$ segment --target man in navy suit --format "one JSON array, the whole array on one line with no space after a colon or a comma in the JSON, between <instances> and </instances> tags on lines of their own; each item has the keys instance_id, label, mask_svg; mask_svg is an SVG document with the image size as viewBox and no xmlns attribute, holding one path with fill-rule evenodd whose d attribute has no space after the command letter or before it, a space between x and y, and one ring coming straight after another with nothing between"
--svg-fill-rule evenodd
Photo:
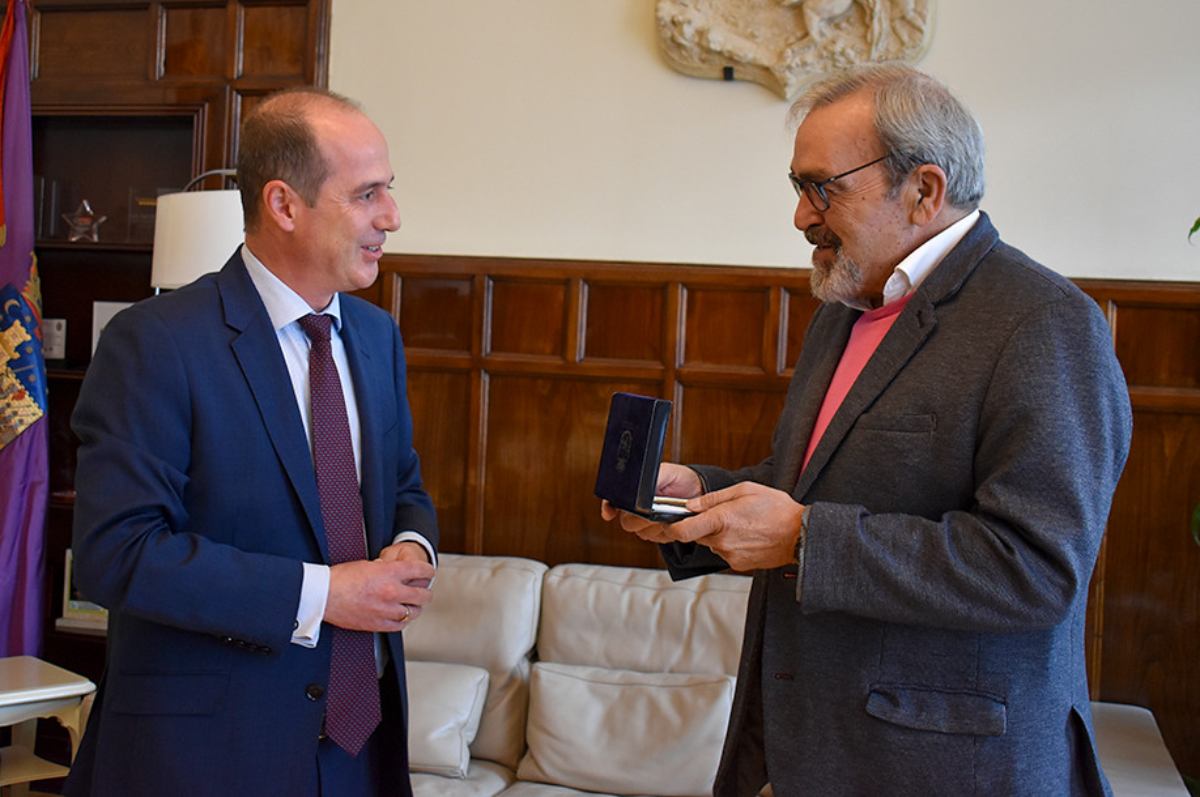
<instances>
[{"instance_id":1,"label":"man in navy suit","mask_svg":"<svg viewBox=\"0 0 1200 797\"><path fill-rule=\"evenodd\" d=\"M1102 795L1110 792L1095 751L1083 644L1088 585L1132 434L1129 398L1104 315L1075 285L1003 242L979 203L983 194L983 139L976 121L942 84L908 66L876 65L847 70L813 85L796 105L801 116L789 172L797 197L793 223L814 244L812 293L823 302L810 321L768 459L740 470L664 463L658 477L659 493L686 498L695 516L665 527L622 512L623 527L659 544L674 577L730 567L754 573L734 704L714 792L717 797L754 797L768 781L777 795L1006 795Z\"/></svg>"},{"instance_id":2,"label":"man in navy suit","mask_svg":"<svg viewBox=\"0 0 1200 797\"><path fill-rule=\"evenodd\" d=\"M238 167L246 227L245 243L218 272L170 294L136 304L109 323L81 390L72 425L80 440L73 550L79 588L110 611L107 668L65 793L72 795L409 795L402 631L429 601L438 541L435 513L421 482L407 398L403 345L395 322L384 311L342 292L366 288L376 279L383 240L400 225L386 143L378 129L351 100L306 88L269 96L248 116L242 129ZM325 371L344 399L342 483L349 484L350 522L361 556L330 557L327 488L319 487L312 442L318 416L309 396L310 342L302 323L312 313L332 328L323 358L337 368ZM369 678L337 694L330 677L337 639L358 639ZM331 729L335 698L362 730L363 743L347 743ZM374 709L357 710L366 695Z\"/></svg>"}]
</instances>

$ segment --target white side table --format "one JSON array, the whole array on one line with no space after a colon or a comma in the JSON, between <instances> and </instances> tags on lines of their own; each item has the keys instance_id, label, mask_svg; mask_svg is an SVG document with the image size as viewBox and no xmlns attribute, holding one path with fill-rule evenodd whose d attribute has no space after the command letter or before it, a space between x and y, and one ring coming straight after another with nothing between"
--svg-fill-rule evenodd
<instances>
[{"instance_id":1,"label":"white side table","mask_svg":"<svg viewBox=\"0 0 1200 797\"><path fill-rule=\"evenodd\" d=\"M80 708L84 697L96 689L91 680L33 657L19 656L0 659L0 727L13 725L11 746L0 749L0 788L14 786L9 792L14 797L26 797L30 781L63 777L70 769L39 758L33 754L38 718L54 717L69 732L72 759L76 751L83 730L80 726Z\"/></svg>"}]
</instances>

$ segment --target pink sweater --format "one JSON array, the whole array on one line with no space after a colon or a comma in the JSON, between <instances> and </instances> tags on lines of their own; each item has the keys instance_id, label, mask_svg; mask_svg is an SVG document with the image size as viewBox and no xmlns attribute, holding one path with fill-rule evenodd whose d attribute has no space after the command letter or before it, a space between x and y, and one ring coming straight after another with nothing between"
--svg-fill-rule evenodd
<instances>
[{"instance_id":1,"label":"pink sweater","mask_svg":"<svg viewBox=\"0 0 1200 797\"><path fill-rule=\"evenodd\" d=\"M824 398L810 437L801 470L806 467L816 447L846 395L913 294L911 294L881 307L865 312L854 324L848 341Z\"/></svg>"}]
</instances>

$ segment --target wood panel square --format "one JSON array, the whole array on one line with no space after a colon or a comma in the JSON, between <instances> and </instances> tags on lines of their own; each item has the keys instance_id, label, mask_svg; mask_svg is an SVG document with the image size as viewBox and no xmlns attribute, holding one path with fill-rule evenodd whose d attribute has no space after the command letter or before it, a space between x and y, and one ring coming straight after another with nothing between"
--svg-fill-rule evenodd
<instances>
[{"instance_id":1,"label":"wood panel square","mask_svg":"<svg viewBox=\"0 0 1200 797\"><path fill-rule=\"evenodd\" d=\"M1171 753L1183 761L1200 759L1200 736L1195 735L1196 717L1200 715L1200 680L1194 676L1198 648L1196 631L1200 626L1200 560L1187 523L1200 497L1200 415L1134 411L1132 444L1124 475L1115 493L1106 539L1102 621L1102 660L1099 689L1103 699L1153 706L1163 737L1176 741Z\"/></svg>"},{"instance_id":2,"label":"wood panel square","mask_svg":"<svg viewBox=\"0 0 1200 797\"><path fill-rule=\"evenodd\" d=\"M585 359L615 359L663 362L663 320L667 289L661 286L620 285L591 283L587 285L585 337L584 345Z\"/></svg>"},{"instance_id":3,"label":"wood panel square","mask_svg":"<svg viewBox=\"0 0 1200 797\"><path fill-rule=\"evenodd\" d=\"M471 348L472 310L472 279L468 277L402 277L398 278L399 288L399 321L406 347L468 352Z\"/></svg>"},{"instance_id":4,"label":"wood panel square","mask_svg":"<svg viewBox=\"0 0 1200 797\"><path fill-rule=\"evenodd\" d=\"M723 288L688 288L685 297L686 310L684 328L684 366L717 366L751 368L766 370L773 368L773 363L763 363L763 339L770 303L770 288L747 290Z\"/></svg>"},{"instance_id":5,"label":"wood panel square","mask_svg":"<svg viewBox=\"0 0 1200 797\"><path fill-rule=\"evenodd\" d=\"M680 415L680 462L715 465L732 469L756 464L770 454L772 435L784 404L785 392L729 388L685 387L675 409Z\"/></svg>"},{"instance_id":6,"label":"wood panel square","mask_svg":"<svg viewBox=\"0 0 1200 797\"><path fill-rule=\"evenodd\" d=\"M1130 387L1200 388L1200 307L1189 307L1118 304L1116 327L1116 350Z\"/></svg>"},{"instance_id":7,"label":"wood panel square","mask_svg":"<svg viewBox=\"0 0 1200 797\"><path fill-rule=\"evenodd\" d=\"M163 75L169 77L222 76L225 71L226 49L226 9L224 5L213 7L168 7L164 9L165 23Z\"/></svg>"},{"instance_id":8,"label":"wood panel square","mask_svg":"<svg viewBox=\"0 0 1200 797\"><path fill-rule=\"evenodd\" d=\"M793 368L798 360L807 328L820 303L807 292L784 289L784 297L786 312L786 329L784 335L785 341L781 371Z\"/></svg>"},{"instance_id":9,"label":"wood panel square","mask_svg":"<svg viewBox=\"0 0 1200 797\"><path fill-rule=\"evenodd\" d=\"M546 282L512 278L491 280L489 294L490 344L488 353L563 357L564 352L567 282Z\"/></svg>"},{"instance_id":10,"label":"wood panel square","mask_svg":"<svg viewBox=\"0 0 1200 797\"><path fill-rule=\"evenodd\" d=\"M422 479L437 511L440 534L439 550L463 553L466 549L466 514L469 452L471 375L467 373L440 372L411 368L408 375L410 404L414 426L414 446L421 459Z\"/></svg>"},{"instance_id":11,"label":"wood panel square","mask_svg":"<svg viewBox=\"0 0 1200 797\"><path fill-rule=\"evenodd\" d=\"M654 393L656 384L495 375L490 378L484 511L487 522L482 553L531 557L553 564L565 562L621 563L660 567L656 546L648 545L599 517L599 502L592 491L612 392Z\"/></svg>"},{"instance_id":12,"label":"wood panel square","mask_svg":"<svg viewBox=\"0 0 1200 797\"><path fill-rule=\"evenodd\" d=\"M243 6L242 77L287 77L304 78L305 54L309 45L307 33L308 25L308 7L300 5Z\"/></svg>"},{"instance_id":13,"label":"wood panel square","mask_svg":"<svg viewBox=\"0 0 1200 797\"><path fill-rule=\"evenodd\" d=\"M39 23L34 29L38 32L38 41L34 51L38 56L37 79L70 78L130 78L145 79L148 75L149 42L146 31L147 13L144 9L67 10L38 11Z\"/></svg>"}]
</instances>

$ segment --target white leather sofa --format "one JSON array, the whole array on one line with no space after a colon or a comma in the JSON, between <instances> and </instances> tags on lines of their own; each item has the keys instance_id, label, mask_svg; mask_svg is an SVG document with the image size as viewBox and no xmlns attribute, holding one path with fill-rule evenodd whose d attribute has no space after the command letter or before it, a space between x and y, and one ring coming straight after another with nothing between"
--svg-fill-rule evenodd
<instances>
[{"instance_id":1,"label":"white leather sofa","mask_svg":"<svg viewBox=\"0 0 1200 797\"><path fill-rule=\"evenodd\" d=\"M578 795L653 797L708 795L718 760L732 697L749 584L748 577L721 574L675 583L663 571L581 564L552 567L528 559L443 554L432 604L405 634L410 706L410 758L417 797L570 797ZM1143 708L1096 703L1094 713L1101 759L1117 797L1186 797L1187 792L1167 752L1151 713Z\"/></svg>"},{"instance_id":2,"label":"white leather sofa","mask_svg":"<svg viewBox=\"0 0 1200 797\"><path fill-rule=\"evenodd\" d=\"M405 634L410 706L410 757L417 797L565 797L587 793L660 797L708 794L716 769L731 703L749 586L748 577L718 574L673 584L664 571L579 564L555 566L518 558L442 555L432 603Z\"/></svg>"}]
</instances>

